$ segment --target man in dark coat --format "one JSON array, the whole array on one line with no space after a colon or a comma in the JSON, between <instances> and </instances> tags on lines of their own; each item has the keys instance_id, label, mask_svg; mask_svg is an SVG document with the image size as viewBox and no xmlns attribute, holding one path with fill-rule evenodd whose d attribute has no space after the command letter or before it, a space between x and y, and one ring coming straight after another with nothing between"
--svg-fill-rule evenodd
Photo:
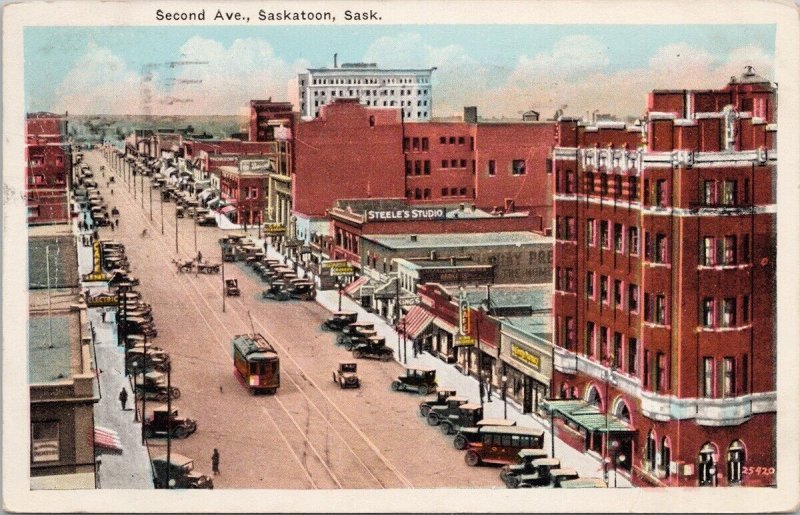
<instances>
[{"instance_id":1,"label":"man in dark coat","mask_svg":"<svg viewBox=\"0 0 800 515\"><path fill-rule=\"evenodd\" d=\"M215 448L212 455L211 459L212 463L212 471L214 475L219 475L220 473L219 466L220 456L219 451Z\"/></svg>"},{"instance_id":2,"label":"man in dark coat","mask_svg":"<svg viewBox=\"0 0 800 515\"><path fill-rule=\"evenodd\" d=\"M119 399L121 403L122 409L123 411L126 410L126 403L128 398L128 394L125 388L123 387L119 395Z\"/></svg>"}]
</instances>

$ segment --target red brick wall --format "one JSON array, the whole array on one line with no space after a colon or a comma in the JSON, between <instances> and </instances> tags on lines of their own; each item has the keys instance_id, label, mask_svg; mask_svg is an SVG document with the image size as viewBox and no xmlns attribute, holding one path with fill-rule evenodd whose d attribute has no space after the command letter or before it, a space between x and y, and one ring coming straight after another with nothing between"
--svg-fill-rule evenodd
<instances>
[{"instance_id":1,"label":"red brick wall","mask_svg":"<svg viewBox=\"0 0 800 515\"><path fill-rule=\"evenodd\" d=\"M427 123L410 123L405 125L404 146L407 162L405 172L405 196L414 204L453 202L473 202L475 191L473 171L474 148L474 136L470 126L464 122L443 123L429 122ZM430 173L425 174L424 161L430 162ZM423 138L428 140L428 150L423 150Z\"/></svg>"},{"instance_id":2,"label":"red brick wall","mask_svg":"<svg viewBox=\"0 0 800 515\"><path fill-rule=\"evenodd\" d=\"M337 102L323 107L318 118L298 125L295 141L295 169L292 184L293 210L311 216L323 216L336 200L350 198L395 198L404 196L404 158L402 150L403 129L398 110L369 109L356 103Z\"/></svg>"}]
</instances>

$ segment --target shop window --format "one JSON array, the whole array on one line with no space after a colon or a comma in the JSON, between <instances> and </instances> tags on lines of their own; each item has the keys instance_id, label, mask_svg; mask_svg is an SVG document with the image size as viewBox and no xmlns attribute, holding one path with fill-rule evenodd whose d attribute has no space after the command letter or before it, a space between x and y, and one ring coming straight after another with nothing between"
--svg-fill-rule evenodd
<instances>
[{"instance_id":1,"label":"shop window","mask_svg":"<svg viewBox=\"0 0 800 515\"><path fill-rule=\"evenodd\" d=\"M727 466L726 471L727 481L729 485L741 484L744 465L745 463L745 449L743 443L737 439L729 446L727 454Z\"/></svg>"},{"instance_id":2,"label":"shop window","mask_svg":"<svg viewBox=\"0 0 800 515\"><path fill-rule=\"evenodd\" d=\"M60 433L59 422L55 421L45 421L43 422L33 422L31 425L31 461L35 463L60 461Z\"/></svg>"},{"instance_id":3,"label":"shop window","mask_svg":"<svg viewBox=\"0 0 800 515\"><path fill-rule=\"evenodd\" d=\"M512 161L512 175L516 176L525 175L526 173L526 167L525 160L521 159L516 159Z\"/></svg>"},{"instance_id":4,"label":"shop window","mask_svg":"<svg viewBox=\"0 0 800 515\"><path fill-rule=\"evenodd\" d=\"M488 168L487 172L489 176L495 176L496 174L496 161L494 160L489 160L488 163Z\"/></svg>"},{"instance_id":5,"label":"shop window","mask_svg":"<svg viewBox=\"0 0 800 515\"><path fill-rule=\"evenodd\" d=\"M716 478L715 447L710 443L706 443L701 448L698 458L698 482L699 486L716 486Z\"/></svg>"}]
</instances>

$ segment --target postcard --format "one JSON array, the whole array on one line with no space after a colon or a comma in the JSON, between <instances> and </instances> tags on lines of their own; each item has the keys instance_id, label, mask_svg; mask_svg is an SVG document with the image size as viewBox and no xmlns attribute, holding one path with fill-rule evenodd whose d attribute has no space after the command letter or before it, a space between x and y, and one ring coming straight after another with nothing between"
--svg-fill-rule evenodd
<instances>
[{"instance_id":1,"label":"postcard","mask_svg":"<svg viewBox=\"0 0 800 515\"><path fill-rule=\"evenodd\" d=\"M800 26L797 5L787 1L379 1L101 2L90 0L6 4L3 11L3 492L6 510L26 512L748 512L797 510L800 503L798 445L798 215Z\"/></svg>"}]
</instances>

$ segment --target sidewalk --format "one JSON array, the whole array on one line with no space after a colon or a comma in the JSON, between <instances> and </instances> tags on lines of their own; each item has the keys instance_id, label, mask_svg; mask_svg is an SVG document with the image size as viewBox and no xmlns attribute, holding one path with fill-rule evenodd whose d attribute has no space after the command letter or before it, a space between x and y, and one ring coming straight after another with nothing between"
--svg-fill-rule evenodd
<instances>
[{"instance_id":1,"label":"sidewalk","mask_svg":"<svg viewBox=\"0 0 800 515\"><path fill-rule=\"evenodd\" d=\"M102 322L102 313L106 308L88 308L88 320L95 333L96 368L98 372L98 379L101 398L94 408L94 427L108 429L117 433L123 452L108 451L104 449L96 452L96 458L100 464L98 468L98 483L100 489L153 489L153 483L148 448L141 443L141 424L134 422L135 401L130 383L124 374L124 349L117 346L116 322ZM91 237L92 231L78 232L76 219L74 223L75 231L78 236L78 268L81 275L89 273L93 268L93 257L92 246L83 246L81 240L83 236ZM108 290L107 284L99 282L82 283L82 287L93 293ZM129 397L126 411L122 411L118 396L123 387L128 391ZM114 310L110 310L107 316L110 321Z\"/></svg>"},{"instance_id":2,"label":"sidewalk","mask_svg":"<svg viewBox=\"0 0 800 515\"><path fill-rule=\"evenodd\" d=\"M456 389L459 396L468 397L472 403L480 404L478 381L471 376L465 375L453 366L425 352L414 358L412 344L409 340L406 344L409 352L407 356L407 366L420 366L436 369L438 383L442 386ZM603 477L602 462L573 448L557 438L555 438L555 456L561 459L563 467L576 469L581 477ZM398 353L403 340L386 321L377 315L368 312L347 296L342 295L342 309L356 311L360 321L373 322L379 336L386 338L386 344L393 348L396 361L401 362ZM534 414L522 414L517 404L509 402L507 407L508 419L516 421L519 426L534 427L545 431L545 441L544 450L551 451L551 440L549 420L545 420ZM484 418L503 418L504 404L498 392L492 391L492 402L484 402ZM337 290L317 291L316 302L332 312L338 310L339 295ZM631 487L631 482L620 473L616 479L617 487ZM268 258L281 259L285 258L270 245L267 254ZM614 485L614 473L610 469L608 476L610 485ZM263 248L263 240L253 239Z\"/></svg>"}]
</instances>

